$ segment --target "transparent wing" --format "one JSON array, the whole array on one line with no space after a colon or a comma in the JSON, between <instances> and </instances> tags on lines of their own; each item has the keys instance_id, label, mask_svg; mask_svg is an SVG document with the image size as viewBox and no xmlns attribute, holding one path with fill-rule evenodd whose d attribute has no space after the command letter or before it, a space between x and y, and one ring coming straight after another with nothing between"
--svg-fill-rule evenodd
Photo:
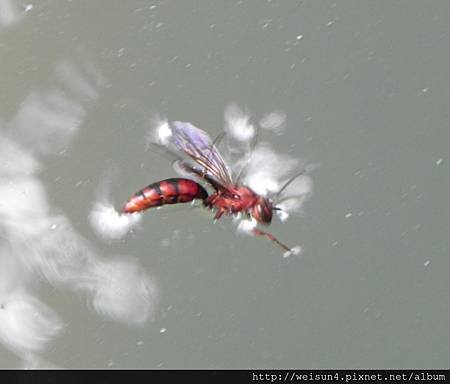
<instances>
[{"instance_id":1,"label":"transparent wing","mask_svg":"<svg viewBox=\"0 0 450 384\"><path fill-rule=\"evenodd\" d=\"M230 171L222 156L213 143L207 133L191 124L192 123L175 121L170 124L171 135L168 140L176 149L183 152L195 161L202 168L201 171L217 180L221 185L225 187L233 183Z\"/></svg>"}]
</instances>

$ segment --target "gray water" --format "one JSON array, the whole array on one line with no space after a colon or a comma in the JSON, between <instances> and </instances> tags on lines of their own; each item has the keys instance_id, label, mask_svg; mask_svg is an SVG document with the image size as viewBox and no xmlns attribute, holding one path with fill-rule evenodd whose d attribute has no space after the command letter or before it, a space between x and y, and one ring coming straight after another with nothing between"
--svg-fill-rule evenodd
<instances>
[{"instance_id":1,"label":"gray water","mask_svg":"<svg viewBox=\"0 0 450 384\"><path fill-rule=\"evenodd\" d=\"M0 0L0 176L0 250L1 262L0 367L31 366L141 368L438 368L448 368L450 345L449 187L450 9L449 1L51 1ZM132 231L119 239L102 239L88 221L94 202L104 198L118 207L143 185L175 175L169 162L146 146L150 123L159 117L192 122L215 137L223 127L224 112L231 102L248 113L256 124L265 114L275 111L286 115L286 133L264 137L279 151L315 165L310 173L314 189L298 215L291 215L285 224L275 219L269 230L291 245L301 245L303 253L286 258L266 240L237 235L229 217L212 225L212 213L189 206L176 206L148 212Z\"/></svg>"}]
</instances>

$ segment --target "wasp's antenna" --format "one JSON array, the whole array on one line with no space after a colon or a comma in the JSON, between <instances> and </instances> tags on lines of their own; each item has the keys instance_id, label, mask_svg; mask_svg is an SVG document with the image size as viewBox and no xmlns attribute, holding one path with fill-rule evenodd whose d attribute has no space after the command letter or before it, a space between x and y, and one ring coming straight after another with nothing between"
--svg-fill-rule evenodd
<instances>
[{"instance_id":1,"label":"wasp's antenna","mask_svg":"<svg viewBox=\"0 0 450 384\"><path fill-rule=\"evenodd\" d=\"M303 170L292 177L284 184L276 194L273 199L273 200L277 200L280 196L283 191L298 177L305 173L306 171L305 169Z\"/></svg>"},{"instance_id":2,"label":"wasp's antenna","mask_svg":"<svg viewBox=\"0 0 450 384\"><path fill-rule=\"evenodd\" d=\"M245 163L241 168L238 173L236 179L235 183L238 184L239 184L240 179L243 174L245 170L249 164L252 157L252 155L256 146L258 142L258 131L256 126L255 130L255 134L254 139L252 143L251 147L249 150L248 156Z\"/></svg>"},{"instance_id":3,"label":"wasp's antenna","mask_svg":"<svg viewBox=\"0 0 450 384\"><path fill-rule=\"evenodd\" d=\"M226 132L224 131L222 131L213 141L211 145L211 147L217 147L225 136Z\"/></svg>"}]
</instances>

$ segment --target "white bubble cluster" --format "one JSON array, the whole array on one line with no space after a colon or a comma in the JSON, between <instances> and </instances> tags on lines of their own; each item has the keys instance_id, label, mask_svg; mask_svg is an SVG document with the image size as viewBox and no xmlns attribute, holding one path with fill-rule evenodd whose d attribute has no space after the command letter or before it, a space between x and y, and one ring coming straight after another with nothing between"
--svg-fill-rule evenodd
<instances>
[{"instance_id":1,"label":"white bubble cluster","mask_svg":"<svg viewBox=\"0 0 450 384\"><path fill-rule=\"evenodd\" d=\"M157 303L158 293L155 282L136 261L127 257L103 256L92 244L79 234L68 218L52 206L45 187L39 176L47 155L64 153L70 144L72 138L79 130L91 104L97 100L99 79L91 66L86 61L75 64L64 59L56 64L55 74L62 87L49 90L34 89L26 96L11 120L2 124L0 118L0 343L21 358L23 367L49 367L54 366L41 357L47 346L70 324L38 296L39 285L47 283L59 289L69 289L85 299L90 307L104 317L127 324L141 325L150 317ZM121 217L107 202L94 204L89 220L101 238L119 238L140 220L138 216Z\"/></svg>"},{"instance_id":2,"label":"white bubble cluster","mask_svg":"<svg viewBox=\"0 0 450 384\"><path fill-rule=\"evenodd\" d=\"M89 215L89 220L92 227L96 234L101 238L105 240L114 239L121 239L137 225L141 221L141 216L139 213L129 214L122 214L117 211L112 204L101 202L95 202Z\"/></svg>"},{"instance_id":3,"label":"white bubble cluster","mask_svg":"<svg viewBox=\"0 0 450 384\"><path fill-rule=\"evenodd\" d=\"M272 131L278 134L282 134L284 131L285 127L286 115L282 112L277 112L279 111L275 112L272 112L267 114L262 117L259 123L259 124L263 129Z\"/></svg>"},{"instance_id":4,"label":"white bubble cluster","mask_svg":"<svg viewBox=\"0 0 450 384\"><path fill-rule=\"evenodd\" d=\"M249 141L253 138L255 134L255 130L254 126L250 122L250 116L243 111L236 105L232 104L226 108L225 113L225 131L233 138L239 141Z\"/></svg>"}]
</instances>

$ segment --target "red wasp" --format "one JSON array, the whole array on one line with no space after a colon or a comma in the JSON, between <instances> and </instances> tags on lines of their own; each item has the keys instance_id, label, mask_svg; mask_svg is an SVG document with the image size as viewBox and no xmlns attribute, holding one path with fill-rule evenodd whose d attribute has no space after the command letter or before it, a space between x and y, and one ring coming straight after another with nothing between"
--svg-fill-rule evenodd
<instances>
[{"instance_id":1,"label":"red wasp","mask_svg":"<svg viewBox=\"0 0 450 384\"><path fill-rule=\"evenodd\" d=\"M234 182L230 170L215 145L220 137L213 142L205 132L187 122L171 122L165 138L164 147L178 159L176 162L178 166L195 177L200 178L213 188L214 192L209 195L205 188L195 181L187 178L172 178L152 183L135 194L126 202L122 209L122 213L132 213L163 205L190 202L196 199L202 200L204 206L211 210L216 210L214 219L218 220L224 215L243 214L248 218L254 218L258 222L264 225L271 224L273 211L279 209L273 205L272 200L256 193L248 187L238 183L239 176ZM278 240L274 235L257 228L251 228L253 235L266 237L286 251L291 253L293 250ZM289 179L279 192L276 197L298 176L303 172ZM179 156L176 151L186 154L194 163Z\"/></svg>"}]
</instances>

